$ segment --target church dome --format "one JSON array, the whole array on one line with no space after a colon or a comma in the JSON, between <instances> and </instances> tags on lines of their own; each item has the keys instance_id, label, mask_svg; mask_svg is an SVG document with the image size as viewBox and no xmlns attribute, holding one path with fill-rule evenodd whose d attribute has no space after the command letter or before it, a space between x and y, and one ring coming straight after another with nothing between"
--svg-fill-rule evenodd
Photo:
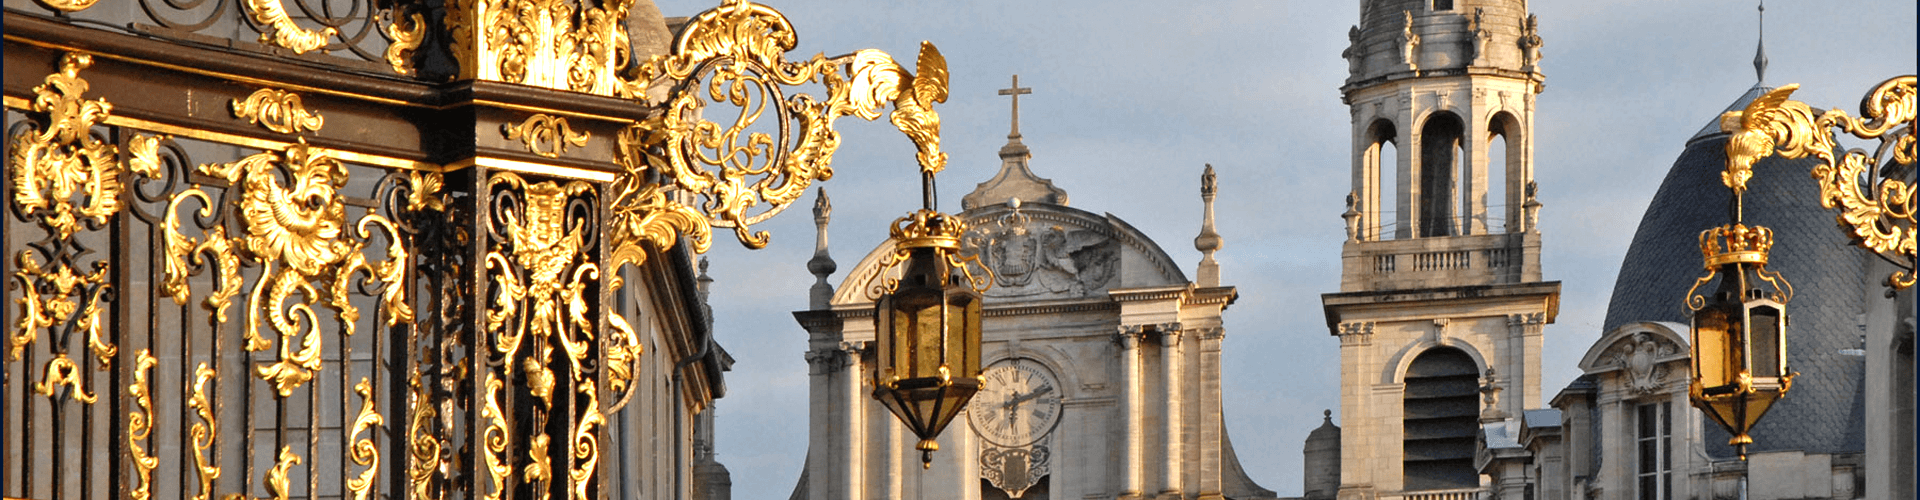
<instances>
[{"instance_id":1,"label":"church dome","mask_svg":"<svg viewBox=\"0 0 1920 500\"><path fill-rule=\"evenodd\" d=\"M1867 272L1868 253L1852 245L1835 224L1836 212L1820 207L1818 184L1809 176L1818 159L1787 160L1777 156L1757 161L1745 200L1744 223L1769 227L1777 234L1768 268L1785 276L1795 293L1788 305L1788 366L1799 373L1789 394L1771 409L1753 433L1752 451L1801 450L1812 454L1863 450L1863 359L1841 353L1842 349L1859 349L1864 331L1857 318L1870 300L1880 300L1884 290ZM1697 235L1703 230L1728 223L1731 192L1720 179L1726 160L1727 135L1715 126L1691 137L1649 204L1620 267L1601 333L1637 320L1689 324L1682 298L1697 278L1705 275ZM1724 432L1709 424L1706 439L1709 453L1717 457L1732 457ZM1765 89L1756 85L1728 109L1739 109Z\"/></svg>"}]
</instances>

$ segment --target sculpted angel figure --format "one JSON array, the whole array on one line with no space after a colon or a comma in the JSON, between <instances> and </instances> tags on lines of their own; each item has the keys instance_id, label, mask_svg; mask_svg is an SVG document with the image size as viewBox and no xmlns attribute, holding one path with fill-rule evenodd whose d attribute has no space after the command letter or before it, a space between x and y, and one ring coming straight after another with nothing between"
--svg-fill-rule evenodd
<instances>
[{"instance_id":1,"label":"sculpted angel figure","mask_svg":"<svg viewBox=\"0 0 1920 500\"><path fill-rule=\"evenodd\" d=\"M1403 11L1404 17L1404 24L1401 36L1403 60L1410 71L1418 71L1418 63L1419 47L1421 43L1420 36L1413 32L1413 20L1410 11Z\"/></svg>"}]
</instances>

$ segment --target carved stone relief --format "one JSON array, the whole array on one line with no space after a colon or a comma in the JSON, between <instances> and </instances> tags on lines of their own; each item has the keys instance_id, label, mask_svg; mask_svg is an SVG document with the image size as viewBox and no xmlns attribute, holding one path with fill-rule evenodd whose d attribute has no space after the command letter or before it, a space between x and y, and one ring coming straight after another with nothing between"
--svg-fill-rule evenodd
<instances>
[{"instance_id":1,"label":"carved stone relief","mask_svg":"<svg viewBox=\"0 0 1920 500\"><path fill-rule=\"evenodd\" d=\"M986 293L993 297L1017 297L1052 296L1061 298L1080 297L1104 293L1119 271L1121 251L1118 241L1091 230L1034 222L1016 206L1013 211L992 224L986 225L968 235L964 244L978 254L995 275L995 286Z\"/></svg>"},{"instance_id":2,"label":"carved stone relief","mask_svg":"<svg viewBox=\"0 0 1920 500\"><path fill-rule=\"evenodd\" d=\"M1640 332L1627 339L1618 342L1607 351L1603 358L1609 364L1624 370L1629 388L1634 394L1650 394L1659 389L1665 381L1670 368L1659 360L1678 354L1679 347L1650 333Z\"/></svg>"},{"instance_id":3,"label":"carved stone relief","mask_svg":"<svg viewBox=\"0 0 1920 500\"><path fill-rule=\"evenodd\" d=\"M983 447L980 459L980 473L991 485L1004 491L1012 498L1021 498L1027 490L1036 484L1042 478L1050 474L1050 450L1044 441L1025 448L998 448L989 446Z\"/></svg>"}]
</instances>

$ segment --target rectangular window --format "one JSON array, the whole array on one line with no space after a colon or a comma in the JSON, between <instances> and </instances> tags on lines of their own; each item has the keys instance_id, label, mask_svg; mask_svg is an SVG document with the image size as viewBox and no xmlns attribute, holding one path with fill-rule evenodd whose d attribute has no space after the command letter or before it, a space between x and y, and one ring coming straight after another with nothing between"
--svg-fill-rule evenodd
<instances>
[{"instance_id":1,"label":"rectangular window","mask_svg":"<svg viewBox=\"0 0 1920 500\"><path fill-rule=\"evenodd\" d=\"M1641 500L1671 500L1671 476L1672 460L1670 446L1671 424L1671 402L1641 404L1637 408L1636 443L1637 455L1637 498Z\"/></svg>"},{"instance_id":2,"label":"rectangular window","mask_svg":"<svg viewBox=\"0 0 1920 500\"><path fill-rule=\"evenodd\" d=\"M1432 6L1431 10L1436 11L1449 11L1453 9L1453 0L1432 0Z\"/></svg>"}]
</instances>

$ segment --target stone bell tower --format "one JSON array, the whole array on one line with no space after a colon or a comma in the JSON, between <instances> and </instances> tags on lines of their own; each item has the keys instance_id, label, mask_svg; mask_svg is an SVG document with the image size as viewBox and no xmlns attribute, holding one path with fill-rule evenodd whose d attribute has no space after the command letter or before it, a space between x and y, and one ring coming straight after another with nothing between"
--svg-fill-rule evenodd
<instances>
[{"instance_id":1,"label":"stone bell tower","mask_svg":"<svg viewBox=\"0 0 1920 500\"><path fill-rule=\"evenodd\" d=\"M1556 316L1560 283L1542 281L1532 152L1535 96L1544 88L1537 20L1526 11L1524 0L1364 0L1346 52L1350 75L1340 90L1352 113L1352 187L1343 216L1347 227L1340 292L1322 295L1329 331L1341 341L1343 438L1339 498L1448 498L1486 490L1475 462L1476 439L1500 437L1526 408L1540 407L1539 376L1543 326Z\"/></svg>"}]
</instances>

